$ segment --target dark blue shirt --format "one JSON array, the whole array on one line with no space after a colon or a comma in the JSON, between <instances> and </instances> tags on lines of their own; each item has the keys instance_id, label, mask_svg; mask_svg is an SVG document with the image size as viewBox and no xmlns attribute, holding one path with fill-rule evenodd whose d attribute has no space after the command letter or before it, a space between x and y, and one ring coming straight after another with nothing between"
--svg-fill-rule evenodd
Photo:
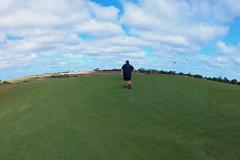
<instances>
[{"instance_id":1,"label":"dark blue shirt","mask_svg":"<svg viewBox=\"0 0 240 160\"><path fill-rule=\"evenodd\" d=\"M124 64L122 67L123 72L123 76L126 77L131 77L132 71L133 73L134 67L132 65L128 64Z\"/></svg>"}]
</instances>

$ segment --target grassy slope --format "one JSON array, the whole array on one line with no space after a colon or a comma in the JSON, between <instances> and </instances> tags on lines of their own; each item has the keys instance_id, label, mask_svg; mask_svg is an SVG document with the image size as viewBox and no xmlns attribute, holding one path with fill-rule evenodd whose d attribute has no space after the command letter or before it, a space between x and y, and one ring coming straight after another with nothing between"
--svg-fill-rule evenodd
<instances>
[{"instance_id":1,"label":"grassy slope","mask_svg":"<svg viewBox=\"0 0 240 160\"><path fill-rule=\"evenodd\" d=\"M240 159L240 87L231 85L189 78L183 78L171 76L147 75L139 75L135 78L135 85L132 90L122 89L121 84L121 78L116 75L86 75L78 78L60 79L45 81L38 81L22 84L12 88L0 90L0 160L49 160L74 160L78 159L85 160L155 160L159 159L180 160L205 160L209 159L224 160L234 160Z\"/></svg>"}]
</instances>

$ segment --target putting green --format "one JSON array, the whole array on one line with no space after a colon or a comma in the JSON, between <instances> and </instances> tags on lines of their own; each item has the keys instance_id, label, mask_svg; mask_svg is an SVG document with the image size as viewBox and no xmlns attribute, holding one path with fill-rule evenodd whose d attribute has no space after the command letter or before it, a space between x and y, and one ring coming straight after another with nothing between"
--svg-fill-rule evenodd
<instances>
[{"instance_id":1,"label":"putting green","mask_svg":"<svg viewBox=\"0 0 240 160\"><path fill-rule=\"evenodd\" d=\"M0 160L7 160L161 160L240 160L240 87L221 83L196 79L164 75L138 75L134 77L134 85L132 90L124 89L121 85L121 78L117 75L85 75L77 78L57 79L31 82L21 84L8 88L0 88Z\"/></svg>"}]
</instances>

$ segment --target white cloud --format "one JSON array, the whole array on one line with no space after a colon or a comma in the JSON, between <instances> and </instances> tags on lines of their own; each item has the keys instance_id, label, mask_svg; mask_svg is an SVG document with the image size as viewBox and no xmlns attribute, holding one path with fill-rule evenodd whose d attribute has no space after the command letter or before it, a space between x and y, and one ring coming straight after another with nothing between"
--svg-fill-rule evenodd
<instances>
[{"instance_id":1,"label":"white cloud","mask_svg":"<svg viewBox=\"0 0 240 160\"><path fill-rule=\"evenodd\" d=\"M209 22L228 22L230 21L237 16L239 16L240 12L240 8L239 1L237 0L200 0L202 1L196 0L192 0L188 1L184 1L189 3L190 8L187 12L197 20L212 20Z\"/></svg>"},{"instance_id":2,"label":"white cloud","mask_svg":"<svg viewBox=\"0 0 240 160\"><path fill-rule=\"evenodd\" d=\"M161 25L161 22L155 16L148 13L141 8L136 5L131 3L127 3L126 5L125 3L125 10L124 14L121 19L121 23L126 24L134 28L139 29L147 29L151 28L151 29Z\"/></svg>"},{"instance_id":3,"label":"white cloud","mask_svg":"<svg viewBox=\"0 0 240 160\"><path fill-rule=\"evenodd\" d=\"M99 37L106 36L110 36L123 34L123 31L120 25L112 23L113 22L99 22L94 20L90 20L90 21L85 22L76 26L75 29L76 32L88 34L96 36L101 36Z\"/></svg>"},{"instance_id":4,"label":"white cloud","mask_svg":"<svg viewBox=\"0 0 240 160\"><path fill-rule=\"evenodd\" d=\"M223 42L218 42L217 45L219 52L224 54L227 57L231 58L231 60L239 64L240 64L240 45L229 45Z\"/></svg>"},{"instance_id":5,"label":"white cloud","mask_svg":"<svg viewBox=\"0 0 240 160\"><path fill-rule=\"evenodd\" d=\"M170 0L172 1L164 0L153 0L151 1L143 0L136 4L130 1L124 1L124 13L121 19L121 23L129 26L134 34L142 39L147 40L154 43L167 44L173 48L177 45L178 46L185 46L185 51L191 51L193 48L198 49L201 45L206 44L210 41L216 39L216 38L225 36L228 32L228 26L223 23L222 24L223 20L219 18L215 19L218 15L220 18L220 11L225 15L231 15L228 20L234 17L240 13L236 12L238 7L234 13L230 14L227 12L234 12L230 10L236 1L230 1L222 3L224 1L214 1L214 2L207 0L199 1L195 0L187 1ZM222 10L222 7L225 5L229 6L229 8Z\"/></svg>"},{"instance_id":6,"label":"white cloud","mask_svg":"<svg viewBox=\"0 0 240 160\"><path fill-rule=\"evenodd\" d=\"M206 57L197 56L202 46L214 40L215 41L225 36L228 32L229 28L229 24L236 16L240 15L240 6L237 0L228 0L224 1L214 0L160 0L122 1L124 10L120 13L119 9L113 6L103 6L88 0L53 0L49 1L35 0L28 1L8 0L1 0L0 5L0 68L18 66L25 64L39 63L39 67L43 64L46 57L48 65L59 63L68 64L63 57L81 60L82 58L97 59L110 64L116 65L118 61L127 58L137 59L138 64L144 64L145 61L150 65L156 66L160 59L164 64L178 56L186 59L189 57L202 62L216 67L223 66L228 66L232 61L239 62L239 46L233 46L223 43L218 43L218 49L220 56L213 57L205 56ZM157 60L151 60L144 48L150 48L152 56ZM9 35L13 37L9 40Z\"/></svg>"},{"instance_id":7,"label":"white cloud","mask_svg":"<svg viewBox=\"0 0 240 160\"><path fill-rule=\"evenodd\" d=\"M22 66L22 64L26 64L32 61L35 61L38 57L39 56L33 53L30 54L15 54L1 55L0 60L0 69L2 69L12 67L18 67L18 64L14 63L16 62L20 63Z\"/></svg>"},{"instance_id":8,"label":"white cloud","mask_svg":"<svg viewBox=\"0 0 240 160\"><path fill-rule=\"evenodd\" d=\"M106 21L116 21L118 19L119 9L116 8L112 6L108 7L103 7L95 3L89 3L89 8L96 18L96 19Z\"/></svg>"},{"instance_id":9,"label":"white cloud","mask_svg":"<svg viewBox=\"0 0 240 160\"><path fill-rule=\"evenodd\" d=\"M147 41L145 41L139 38L131 36L120 35L120 36L109 37L104 39L104 40L99 41L98 43L101 43L103 47L104 46L109 46L107 45L113 46L111 45L120 46L130 46L134 47L138 46L140 47L144 46L149 45L149 42Z\"/></svg>"},{"instance_id":10,"label":"white cloud","mask_svg":"<svg viewBox=\"0 0 240 160\"><path fill-rule=\"evenodd\" d=\"M82 58L84 56L77 54L67 53L62 55L65 57L68 58Z\"/></svg>"},{"instance_id":11,"label":"white cloud","mask_svg":"<svg viewBox=\"0 0 240 160\"><path fill-rule=\"evenodd\" d=\"M164 44L172 45L173 47L176 46L189 46L190 44L186 38L187 37L185 37L181 35L173 35L161 33L156 33L149 31L135 31L134 33L142 38L143 40L152 42L156 42Z\"/></svg>"},{"instance_id":12,"label":"white cloud","mask_svg":"<svg viewBox=\"0 0 240 160\"><path fill-rule=\"evenodd\" d=\"M225 22L230 21L236 17L234 16L240 15L240 5L238 0L233 0L217 1L215 0L212 4L213 12L213 16L217 18L215 19Z\"/></svg>"},{"instance_id":13,"label":"white cloud","mask_svg":"<svg viewBox=\"0 0 240 160\"><path fill-rule=\"evenodd\" d=\"M55 55L55 58L61 54L66 57L80 57L83 51L85 55L92 52L95 54L99 51L106 51L112 47L101 46L95 47L93 42L90 46L85 41L78 36L83 33L99 37L98 38L124 35L121 26L117 23L119 10L112 6L108 7L104 7L90 1L81 0L77 1L72 0L68 1L64 0L52 0L47 2L39 0L25 1L9 0L0 1L0 42L0 46L1 68L6 67L10 67L20 65L23 63L31 63L35 60L40 59L44 56L50 56ZM6 34L11 35L14 37L22 37L19 39L8 40L5 36ZM69 53L69 50L78 53L78 54ZM84 49L80 50L71 50L71 48ZM87 47L83 45L85 43ZM56 59L52 59L53 62Z\"/></svg>"},{"instance_id":14,"label":"white cloud","mask_svg":"<svg viewBox=\"0 0 240 160\"><path fill-rule=\"evenodd\" d=\"M12 2L12 0L1 0L0 3L0 11L4 12L8 9Z\"/></svg>"},{"instance_id":15,"label":"white cloud","mask_svg":"<svg viewBox=\"0 0 240 160\"><path fill-rule=\"evenodd\" d=\"M0 33L0 43L4 42L5 40L5 33L1 32Z\"/></svg>"},{"instance_id":16,"label":"white cloud","mask_svg":"<svg viewBox=\"0 0 240 160\"><path fill-rule=\"evenodd\" d=\"M200 23L201 24L196 24L192 26L189 27L186 31L186 36L187 36L194 41L207 42L217 37L218 36L223 36L227 34L228 32L228 27L223 26L219 24L219 25L204 24Z\"/></svg>"},{"instance_id":17,"label":"white cloud","mask_svg":"<svg viewBox=\"0 0 240 160\"><path fill-rule=\"evenodd\" d=\"M67 35L66 39L65 37L66 44L73 45L77 45L75 44L81 43L81 41L80 37L76 34L71 34Z\"/></svg>"},{"instance_id":18,"label":"white cloud","mask_svg":"<svg viewBox=\"0 0 240 160\"><path fill-rule=\"evenodd\" d=\"M218 49L223 53L229 55L236 55L239 51L239 56L240 54L239 50L240 48L239 47L232 45L227 45L226 43L222 42L218 42L217 45Z\"/></svg>"}]
</instances>

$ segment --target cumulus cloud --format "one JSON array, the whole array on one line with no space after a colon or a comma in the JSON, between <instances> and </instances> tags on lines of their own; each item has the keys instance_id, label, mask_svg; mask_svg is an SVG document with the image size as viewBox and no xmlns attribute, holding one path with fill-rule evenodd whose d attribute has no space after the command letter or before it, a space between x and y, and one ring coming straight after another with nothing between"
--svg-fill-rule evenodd
<instances>
[{"instance_id":1,"label":"cumulus cloud","mask_svg":"<svg viewBox=\"0 0 240 160\"><path fill-rule=\"evenodd\" d=\"M112 6L108 7L103 7L97 4L92 2L92 3L90 2L88 6L89 6L89 8L96 18L96 19L106 21L117 21L118 17L118 15L120 11L118 8Z\"/></svg>"},{"instance_id":2,"label":"cumulus cloud","mask_svg":"<svg viewBox=\"0 0 240 160\"><path fill-rule=\"evenodd\" d=\"M5 38L5 34L1 32L0 33L0 43L4 42Z\"/></svg>"},{"instance_id":3,"label":"cumulus cloud","mask_svg":"<svg viewBox=\"0 0 240 160\"><path fill-rule=\"evenodd\" d=\"M79 57L82 52L85 54L93 52L95 53L106 50L106 46L94 47L95 44L91 43L91 46L87 44L81 36L83 34L94 36L100 38L105 36L107 37L124 35L121 25L117 23L119 10L113 6L105 7L90 1L78 0L80 1L53 0L46 2L38 0L28 1L6 0L0 2L0 44L1 68L8 67L20 65L23 63L44 62L36 59L48 56L54 55L57 56L51 60L55 61L60 54L67 58ZM5 36L10 35L11 39ZM88 47L83 47L85 43ZM71 51L76 54L70 53Z\"/></svg>"},{"instance_id":4,"label":"cumulus cloud","mask_svg":"<svg viewBox=\"0 0 240 160\"><path fill-rule=\"evenodd\" d=\"M229 58L231 58L231 60L239 64L240 64L240 45L230 45L223 42L218 42L217 45L219 52L223 53L223 54Z\"/></svg>"},{"instance_id":5,"label":"cumulus cloud","mask_svg":"<svg viewBox=\"0 0 240 160\"><path fill-rule=\"evenodd\" d=\"M82 58L83 56L78 54L68 53L62 55L65 57L68 58Z\"/></svg>"},{"instance_id":6,"label":"cumulus cloud","mask_svg":"<svg viewBox=\"0 0 240 160\"><path fill-rule=\"evenodd\" d=\"M11 67L18 67L18 65L14 62L17 62L21 64L21 65L25 63L29 63L29 61L33 61L37 59L38 56L36 54L32 53L30 54L22 54L6 55L2 55L0 58L0 69L5 69Z\"/></svg>"},{"instance_id":7,"label":"cumulus cloud","mask_svg":"<svg viewBox=\"0 0 240 160\"><path fill-rule=\"evenodd\" d=\"M216 67L229 64L233 59L237 64L239 57L239 45L232 46L220 41L217 45L218 51L221 55L216 57L202 56L200 52L203 45L226 36L229 30L229 23L236 17L240 15L240 6L237 0L220 1L216 0L157 0L121 1L123 6L123 11L113 6L104 6L89 0L53 0L49 1L35 0L28 1L8 0L2 0L0 4L0 68L12 68L26 64L34 64L40 66L47 63L49 67L53 66L57 64L71 65L69 59L88 60L94 59L108 63L113 66L125 58L135 59L137 64L142 64L147 62L149 66L156 66L160 59L163 64L178 56L182 56L182 62L189 57L205 64L211 64Z\"/></svg>"},{"instance_id":8,"label":"cumulus cloud","mask_svg":"<svg viewBox=\"0 0 240 160\"><path fill-rule=\"evenodd\" d=\"M228 27L221 23L208 16L212 14L211 11L215 4L210 3L210 1L184 1L170 0L172 1L164 0L155 0L151 1L143 0L138 4L128 1L124 2L124 7L125 11L123 16L121 18L122 23L129 26L135 30L135 34L143 39L147 38L149 40L154 42L165 43L169 43L169 45L185 45L183 46L201 45L217 37L220 37L226 35L228 31ZM198 17L205 17L201 18Z\"/></svg>"},{"instance_id":9,"label":"cumulus cloud","mask_svg":"<svg viewBox=\"0 0 240 160\"><path fill-rule=\"evenodd\" d=\"M123 34L123 31L120 25L112 23L113 22L99 22L94 20L90 20L92 21L85 22L76 26L75 29L75 31L80 33L93 35L94 36L101 36L99 37L108 36L119 35Z\"/></svg>"}]
</instances>

